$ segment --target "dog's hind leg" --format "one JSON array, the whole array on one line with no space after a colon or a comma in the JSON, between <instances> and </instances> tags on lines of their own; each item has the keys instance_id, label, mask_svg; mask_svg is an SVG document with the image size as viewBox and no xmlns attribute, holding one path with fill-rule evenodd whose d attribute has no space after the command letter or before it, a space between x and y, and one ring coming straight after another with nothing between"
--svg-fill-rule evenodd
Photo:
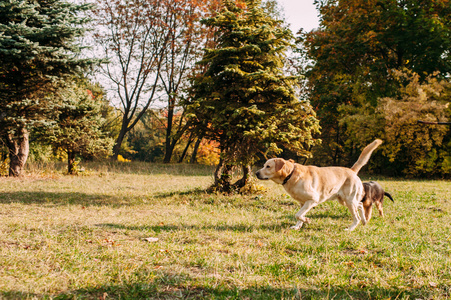
<instances>
[{"instance_id":1,"label":"dog's hind leg","mask_svg":"<svg viewBox=\"0 0 451 300\"><path fill-rule=\"evenodd\" d=\"M381 217L384 217L384 215L382 201L378 201L375 203Z\"/></svg>"},{"instance_id":2,"label":"dog's hind leg","mask_svg":"<svg viewBox=\"0 0 451 300\"><path fill-rule=\"evenodd\" d=\"M302 226L305 223L309 223L310 221L309 219L305 217L306 213L312 208L316 206L318 203L317 201L311 200L306 202L305 202L303 206L301 208L296 214L295 216L298 221L296 225L289 227L292 229L299 230Z\"/></svg>"},{"instance_id":3,"label":"dog's hind leg","mask_svg":"<svg viewBox=\"0 0 451 300\"><path fill-rule=\"evenodd\" d=\"M362 221L362 224L365 225L367 224L367 222L371 216L371 209L369 213L369 218L366 217L365 212L363 205L363 203L359 202L358 205L358 210L360 217Z\"/></svg>"}]
</instances>

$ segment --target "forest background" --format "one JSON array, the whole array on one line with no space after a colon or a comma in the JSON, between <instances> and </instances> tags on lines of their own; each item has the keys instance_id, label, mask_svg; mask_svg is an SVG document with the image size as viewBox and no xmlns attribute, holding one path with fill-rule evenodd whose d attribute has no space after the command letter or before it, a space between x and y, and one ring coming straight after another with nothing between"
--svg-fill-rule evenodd
<instances>
[{"instance_id":1,"label":"forest background","mask_svg":"<svg viewBox=\"0 0 451 300\"><path fill-rule=\"evenodd\" d=\"M51 1L11 1L0 6L0 53L3 63L0 67L0 172L4 175L19 176L27 160L36 161L66 160L69 173L78 173L80 160L107 158L156 162L184 162L217 165L225 151L218 140L196 126L189 109L196 95L192 89L198 78L206 74L211 64L205 61L206 49L225 50L222 27L201 21L217 17L225 10L237 17L228 19L230 27L239 28L238 20L249 18L256 5L261 12L253 24L268 24L283 33L280 38L288 42L281 55L280 72L297 79L292 87L299 102L312 108L320 128L294 151L281 143L279 151L269 152L270 140L258 149L253 164L274 154L308 164L349 166L356 160L361 148L375 138L381 138L386 142L371 160L369 171L389 176L436 177L450 178L451 174L451 127L435 124L417 124L418 120L429 122L447 122L450 118L451 80L451 6L448 0L427 1L397 0L361 1L352 0L332 1L315 1L320 17L320 27L306 33L301 27L294 35L284 22L283 10L276 1L218 1L214 0L182 1L141 0L127 1L97 1L95 6L88 4L69 4L55 0Z\"/></svg>"}]
</instances>

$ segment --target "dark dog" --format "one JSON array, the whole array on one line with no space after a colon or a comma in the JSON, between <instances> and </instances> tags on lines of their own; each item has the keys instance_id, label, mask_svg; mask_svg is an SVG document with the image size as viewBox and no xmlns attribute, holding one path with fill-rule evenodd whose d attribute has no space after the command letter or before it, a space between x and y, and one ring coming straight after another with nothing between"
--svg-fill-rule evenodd
<instances>
[{"instance_id":1,"label":"dark dog","mask_svg":"<svg viewBox=\"0 0 451 300\"><path fill-rule=\"evenodd\" d=\"M362 202L364 208L365 214L367 221L369 221L371 217L372 211L372 205L375 204L378 210L381 217L384 217L383 208L383 202L384 196L387 196L390 200L394 201L391 195L383 190L383 188L377 182L371 181L369 182L364 182L363 184L365 195L361 202Z\"/></svg>"}]
</instances>

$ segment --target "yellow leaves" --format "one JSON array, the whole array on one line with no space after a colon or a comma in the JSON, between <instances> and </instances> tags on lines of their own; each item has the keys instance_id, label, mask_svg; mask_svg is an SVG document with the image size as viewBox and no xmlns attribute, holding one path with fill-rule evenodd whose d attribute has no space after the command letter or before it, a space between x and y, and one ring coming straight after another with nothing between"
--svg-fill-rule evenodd
<instances>
[{"instance_id":1,"label":"yellow leaves","mask_svg":"<svg viewBox=\"0 0 451 300\"><path fill-rule=\"evenodd\" d=\"M421 82L418 74L411 72L394 72L394 76L401 82L408 81L407 85L401 87L401 98L383 98L379 100L378 113L382 114L385 120L385 131L387 143L384 148L391 161L398 159L401 155L405 161L406 157L411 163L406 168L406 172L412 174L417 174L423 172L436 172L441 168L436 165L439 160L446 161L446 159L439 159L435 147L440 147L447 130L444 126L418 125L417 120L436 122L437 121L447 121L447 113L446 109L448 104L446 97L443 93L450 84L438 80L432 76ZM409 149L409 153L404 153L404 149Z\"/></svg>"},{"instance_id":2,"label":"yellow leaves","mask_svg":"<svg viewBox=\"0 0 451 300\"><path fill-rule=\"evenodd\" d=\"M118 155L117 160L119 162L131 162L131 160L127 159L125 159L122 155Z\"/></svg>"}]
</instances>

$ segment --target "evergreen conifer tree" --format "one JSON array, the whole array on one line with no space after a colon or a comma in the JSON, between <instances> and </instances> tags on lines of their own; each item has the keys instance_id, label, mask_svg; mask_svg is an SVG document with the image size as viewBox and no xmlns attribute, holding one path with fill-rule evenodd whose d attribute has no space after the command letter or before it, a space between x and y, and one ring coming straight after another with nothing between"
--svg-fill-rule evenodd
<instances>
[{"instance_id":1,"label":"evergreen conifer tree","mask_svg":"<svg viewBox=\"0 0 451 300\"><path fill-rule=\"evenodd\" d=\"M106 157L112 154L113 143L113 139L108 137L101 129L106 120L102 116L100 112L103 107L103 103L100 94L100 99L95 97L91 90L87 89L87 83L77 83L73 82L66 85L53 95L54 99L52 102L58 103L58 107L54 112L56 122L50 126L46 128L46 137L50 142L54 151L62 151L67 154L68 170L68 174L78 174L76 158L77 155L92 157Z\"/></svg>"},{"instance_id":2,"label":"evergreen conifer tree","mask_svg":"<svg viewBox=\"0 0 451 300\"><path fill-rule=\"evenodd\" d=\"M299 100L296 96L295 88L299 78L284 75L285 52L291 44L292 38L291 31L265 13L259 0L246 0L245 2L225 1L223 10L217 16L201 21L206 25L217 29L217 48L207 49L200 64L206 66L206 71L193 79L192 96L187 102L188 115L195 131L209 139L220 143L221 159L215 174L215 189L226 192L239 189L247 185L250 178L250 167L256 160L259 154L277 154L281 152L281 146L294 150L301 155L307 155L309 146L315 142L313 135L319 131L319 125L314 112L308 102ZM231 170L235 166L243 169L243 177L235 183L231 183Z\"/></svg>"},{"instance_id":3,"label":"evergreen conifer tree","mask_svg":"<svg viewBox=\"0 0 451 300\"><path fill-rule=\"evenodd\" d=\"M0 136L8 148L10 161L9 176L20 176L28 156L29 146L28 142L30 128L47 122L47 113L52 110L52 103L46 102L47 97L57 86L59 81L78 73L93 62L89 60L81 60L75 56L80 50L76 39L84 34L83 24L88 21L84 18L80 17L79 13L87 9L87 5L79 5L58 0L9 0L0 2Z\"/></svg>"}]
</instances>

